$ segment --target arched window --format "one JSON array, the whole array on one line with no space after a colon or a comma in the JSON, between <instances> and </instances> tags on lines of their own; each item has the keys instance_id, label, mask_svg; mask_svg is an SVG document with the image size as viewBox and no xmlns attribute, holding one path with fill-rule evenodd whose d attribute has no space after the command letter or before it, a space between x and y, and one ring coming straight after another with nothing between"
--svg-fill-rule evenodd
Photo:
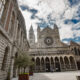
<instances>
[{"instance_id":1,"label":"arched window","mask_svg":"<svg viewBox=\"0 0 80 80\"><path fill-rule=\"evenodd\" d=\"M69 69L70 67L68 57L64 57L64 60L66 69Z\"/></svg>"},{"instance_id":2,"label":"arched window","mask_svg":"<svg viewBox=\"0 0 80 80\"><path fill-rule=\"evenodd\" d=\"M78 53L80 57L80 49L78 49Z\"/></svg>"},{"instance_id":3,"label":"arched window","mask_svg":"<svg viewBox=\"0 0 80 80\"><path fill-rule=\"evenodd\" d=\"M36 68L38 72L40 69L40 58L38 56L36 59Z\"/></svg>"},{"instance_id":4,"label":"arched window","mask_svg":"<svg viewBox=\"0 0 80 80\"><path fill-rule=\"evenodd\" d=\"M13 77L16 77L16 73L17 75L16 70L17 68L15 64L16 60L18 57L18 53L16 52L14 57L14 61L13 72Z\"/></svg>"},{"instance_id":5,"label":"arched window","mask_svg":"<svg viewBox=\"0 0 80 80\"><path fill-rule=\"evenodd\" d=\"M64 69L64 62L62 57L60 57L61 68Z\"/></svg>"},{"instance_id":6,"label":"arched window","mask_svg":"<svg viewBox=\"0 0 80 80\"><path fill-rule=\"evenodd\" d=\"M41 59L41 65L42 71L45 69L44 60L43 56Z\"/></svg>"},{"instance_id":7,"label":"arched window","mask_svg":"<svg viewBox=\"0 0 80 80\"><path fill-rule=\"evenodd\" d=\"M3 58L1 70L5 70L6 69L7 59L8 59L9 47L6 47L5 50L4 57Z\"/></svg>"},{"instance_id":8,"label":"arched window","mask_svg":"<svg viewBox=\"0 0 80 80\"><path fill-rule=\"evenodd\" d=\"M0 20L3 12L3 11L5 3L5 0L0 0Z\"/></svg>"},{"instance_id":9,"label":"arched window","mask_svg":"<svg viewBox=\"0 0 80 80\"><path fill-rule=\"evenodd\" d=\"M74 49L75 55L78 55L76 47Z\"/></svg>"},{"instance_id":10,"label":"arched window","mask_svg":"<svg viewBox=\"0 0 80 80\"><path fill-rule=\"evenodd\" d=\"M41 58L41 64L44 65L44 58Z\"/></svg>"},{"instance_id":11,"label":"arched window","mask_svg":"<svg viewBox=\"0 0 80 80\"><path fill-rule=\"evenodd\" d=\"M50 61L48 57L46 57L45 61L46 67L46 71L49 72L50 70Z\"/></svg>"},{"instance_id":12,"label":"arched window","mask_svg":"<svg viewBox=\"0 0 80 80\"><path fill-rule=\"evenodd\" d=\"M14 28L15 20L15 16L14 11L12 14L11 23L9 31L9 34L12 38L13 36Z\"/></svg>"},{"instance_id":13,"label":"arched window","mask_svg":"<svg viewBox=\"0 0 80 80\"><path fill-rule=\"evenodd\" d=\"M70 59L71 68L74 69L76 68L74 59L71 55L69 59Z\"/></svg>"},{"instance_id":14,"label":"arched window","mask_svg":"<svg viewBox=\"0 0 80 80\"><path fill-rule=\"evenodd\" d=\"M58 57L55 57L55 67L57 72L60 72L61 71L60 64Z\"/></svg>"},{"instance_id":15,"label":"arched window","mask_svg":"<svg viewBox=\"0 0 80 80\"><path fill-rule=\"evenodd\" d=\"M32 58L32 61L35 62L35 60L36 59Z\"/></svg>"}]
</instances>

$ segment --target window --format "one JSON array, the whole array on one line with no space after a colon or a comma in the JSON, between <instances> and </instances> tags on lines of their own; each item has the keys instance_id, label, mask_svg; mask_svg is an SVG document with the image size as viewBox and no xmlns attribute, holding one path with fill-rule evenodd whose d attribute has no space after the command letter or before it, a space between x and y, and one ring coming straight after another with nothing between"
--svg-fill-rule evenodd
<instances>
[{"instance_id":1,"label":"window","mask_svg":"<svg viewBox=\"0 0 80 80\"><path fill-rule=\"evenodd\" d=\"M12 15L10 28L9 33L10 36L13 37L14 28L15 20L15 15L13 11Z\"/></svg>"},{"instance_id":2,"label":"window","mask_svg":"<svg viewBox=\"0 0 80 80\"><path fill-rule=\"evenodd\" d=\"M5 51L3 58L1 70L5 71L4 70L6 69L6 65L8 56L9 48L7 47L6 46Z\"/></svg>"},{"instance_id":3,"label":"window","mask_svg":"<svg viewBox=\"0 0 80 80\"><path fill-rule=\"evenodd\" d=\"M5 0L0 0L0 20L1 18L4 7L5 3Z\"/></svg>"}]
</instances>

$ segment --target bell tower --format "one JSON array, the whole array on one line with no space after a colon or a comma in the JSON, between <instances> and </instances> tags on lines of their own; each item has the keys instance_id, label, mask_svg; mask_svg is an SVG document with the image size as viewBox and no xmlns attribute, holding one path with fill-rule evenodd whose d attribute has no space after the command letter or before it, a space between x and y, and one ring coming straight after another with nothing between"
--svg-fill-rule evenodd
<instances>
[{"instance_id":1,"label":"bell tower","mask_svg":"<svg viewBox=\"0 0 80 80\"><path fill-rule=\"evenodd\" d=\"M56 38L60 40L59 31L58 27L55 23L54 26L54 30Z\"/></svg>"},{"instance_id":2,"label":"bell tower","mask_svg":"<svg viewBox=\"0 0 80 80\"><path fill-rule=\"evenodd\" d=\"M29 42L31 48L35 43L35 36L34 31L32 26L31 25L29 32Z\"/></svg>"},{"instance_id":3,"label":"bell tower","mask_svg":"<svg viewBox=\"0 0 80 80\"><path fill-rule=\"evenodd\" d=\"M39 40L40 32L41 30L39 26L37 28L37 40Z\"/></svg>"}]
</instances>

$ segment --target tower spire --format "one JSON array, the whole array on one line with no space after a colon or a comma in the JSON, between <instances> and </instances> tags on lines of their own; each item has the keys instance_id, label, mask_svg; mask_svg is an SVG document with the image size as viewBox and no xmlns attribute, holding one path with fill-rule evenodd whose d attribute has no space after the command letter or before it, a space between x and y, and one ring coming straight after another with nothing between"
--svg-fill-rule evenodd
<instances>
[{"instance_id":1,"label":"tower spire","mask_svg":"<svg viewBox=\"0 0 80 80\"><path fill-rule=\"evenodd\" d=\"M32 25L31 26L29 32L29 39L30 47L32 47L35 43L35 36L34 31Z\"/></svg>"}]
</instances>

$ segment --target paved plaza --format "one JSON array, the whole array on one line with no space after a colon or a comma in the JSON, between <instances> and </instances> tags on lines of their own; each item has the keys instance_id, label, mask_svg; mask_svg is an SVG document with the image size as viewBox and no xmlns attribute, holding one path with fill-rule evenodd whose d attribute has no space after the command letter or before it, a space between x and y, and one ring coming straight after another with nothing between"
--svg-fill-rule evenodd
<instances>
[{"instance_id":1,"label":"paved plaza","mask_svg":"<svg viewBox=\"0 0 80 80\"><path fill-rule=\"evenodd\" d=\"M77 78L75 77L80 76L80 71L75 71L77 72L74 71L72 72L62 72L48 73L34 73L34 75L32 76L30 76L30 80L77 80ZM14 78L16 79L11 79L14 80L18 80L18 78Z\"/></svg>"}]
</instances>

